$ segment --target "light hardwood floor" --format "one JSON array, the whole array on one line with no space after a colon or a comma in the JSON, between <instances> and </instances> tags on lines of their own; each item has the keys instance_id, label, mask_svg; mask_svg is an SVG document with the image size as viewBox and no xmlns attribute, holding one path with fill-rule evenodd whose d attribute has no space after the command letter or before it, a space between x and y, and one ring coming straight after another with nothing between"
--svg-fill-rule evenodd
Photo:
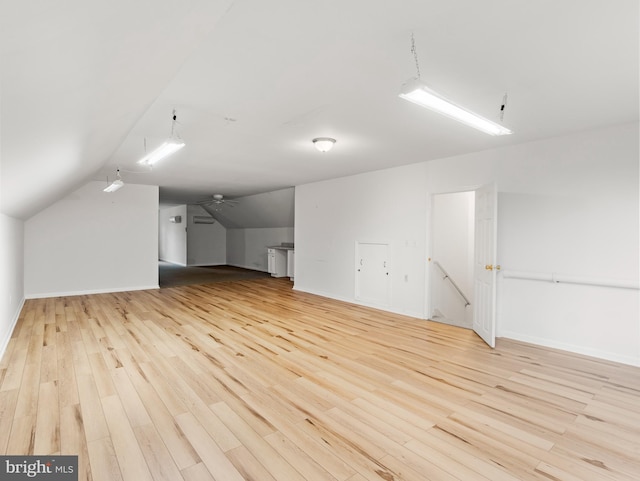
<instances>
[{"instance_id":1,"label":"light hardwood floor","mask_svg":"<svg viewBox=\"0 0 640 481\"><path fill-rule=\"evenodd\" d=\"M0 454L79 454L80 479L140 481L148 480L361 481L439 480L640 480L640 369L502 339L492 351L472 331L370 309L293 291L290 282L276 278L155 290L27 301L0 367Z\"/></svg>"}]
</instances>

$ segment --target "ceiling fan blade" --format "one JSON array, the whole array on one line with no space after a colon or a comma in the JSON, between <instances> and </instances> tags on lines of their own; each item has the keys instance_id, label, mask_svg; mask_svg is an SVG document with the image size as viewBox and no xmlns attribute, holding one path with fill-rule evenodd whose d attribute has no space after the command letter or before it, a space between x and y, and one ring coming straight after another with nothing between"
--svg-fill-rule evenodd
<instances>
[{"instance_id":1,"label":"ceiling fan blade","mask_svg":"<svg viewBox=\"0 0 640 481\"><path fill-rule=\"evenodd\" d=\"M198 205L205 206L215 206L216 210L221 208L224 205L228 205L232 207L240 202L232 199L225 199L222 194L213 194L211 198L197 202Z\"/></svg>"}]
</instances>

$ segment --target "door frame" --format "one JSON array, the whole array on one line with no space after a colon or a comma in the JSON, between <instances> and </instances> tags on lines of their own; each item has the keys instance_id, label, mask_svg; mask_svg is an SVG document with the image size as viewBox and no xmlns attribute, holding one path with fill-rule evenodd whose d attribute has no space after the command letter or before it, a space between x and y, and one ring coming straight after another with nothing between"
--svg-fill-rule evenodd
<instances>
[{"instance_id":1,"label":"door frame","mask_svg":"<svg viewBox=\"0 0 640 481\"><path fill-rule=\"evenodd\" d=\"M490 182L481 184L475 184L446 189L427 191L426 200L426 215L427 213L426 228L425 250L426 258L424 259L425 265L425 290L423 319L428 320L433 307L433 303L431 297L432 288L431 283L431 272L434 267L431 261L433 257L433 196L444 194L451 194L469 192L474 192L485 185L496 182L491 180ZM497 192L497 183L496 185L496 194Z\"/></svg>"},{"instance_id":2,"label":"door frame","mask_svg":"<svg viewBox=\"0 0 640 481\"><path fill-rule=\"evenodd\" d=\"M433 265L433 248L435 231L433 223L434 221L434 197L440 195L455 194L474 193L481 185L476 187L461 190L441 191L429 193L427 197L427 223L428 239L426 245L425 290L424 318L429 319L434 307L433 297L432 295L434 290L431 284L432 278L432 270L437 268ZM471 310L475 307L471 304ZM475 220L475 211L474 213L474 222Z\"/></svg>"}]
</instances>

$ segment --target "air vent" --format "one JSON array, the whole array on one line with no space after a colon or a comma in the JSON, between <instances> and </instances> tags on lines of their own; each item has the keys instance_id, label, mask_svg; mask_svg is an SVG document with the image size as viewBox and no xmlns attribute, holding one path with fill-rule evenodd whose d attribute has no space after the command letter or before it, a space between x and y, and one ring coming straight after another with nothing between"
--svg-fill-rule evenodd
<instances>
[{"instance_id":1,"label":"air vent","mask_svg":"<svg viewBox=\"0 0 640 481\"><path fill-rule=\"evenodd\" d=\"M193 223L196 224L213 224L215 223L215 219L213 217L209 216L200 216L197 215L193 216Z\"/></svg>"}]
</instances>

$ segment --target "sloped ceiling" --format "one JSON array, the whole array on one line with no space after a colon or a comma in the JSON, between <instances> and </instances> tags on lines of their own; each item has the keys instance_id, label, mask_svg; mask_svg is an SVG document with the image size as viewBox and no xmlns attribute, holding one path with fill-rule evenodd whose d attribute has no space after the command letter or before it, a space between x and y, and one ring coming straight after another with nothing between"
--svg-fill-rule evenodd
<instances>
[{"instance_id":1,"label":"sloped ceiling","mask_svg":"<svg viewBox=\"0 0 640 481\"><path fill-rule=\"evenodd\" d=\"M13 217L28 217L88 180L106 163L170 82L193 51L211 32L232 4L231 0L190 0L182 2L113 0L92 2L73 0L61 2L3 2L0 16L2 76L2 124L2 210Z\"/></svg>"},{"instance_id":2,"label":"sloped ceiling","mask_svg":"<svg viewBox=\"0 0 640 481\"><path fill-rule=\"evenodd\" d=\"M327 0L319 3L308 0L182 0L66 0L62 2L2 2L0 14L2 212L24 219L88 180L110 180L119 166L125 182L159 185L163 203L192 203L217 192L229 197L249 196L325 179L428 160L638 120L639 4L636 0L397 0ZM401 84L418 73L410 47L411 34L415 37L421 76L433 89L495 121L505 92L509 95L503 123L514 131L514 135L494 138L398 99ZM135 161L169 135L172 109L178 114L177 130L188 146L150 171L139 168ZM338 139L334 150L323 155L314 150L310 140L321 135Z\"/></svg>"},{"instance_id":3,"label":"sloped ceiling","mask_svg":"<svg viewBox=\"0 0 640 481\"><path fill-rule=\"evenodd\" d=\"M266 193L240 197L232 204L223 204L219 206L211 205L202 205L203 209L222 224L226 228L265 228L294 227L294 187Z\"/></svg>"}]
</instances>

